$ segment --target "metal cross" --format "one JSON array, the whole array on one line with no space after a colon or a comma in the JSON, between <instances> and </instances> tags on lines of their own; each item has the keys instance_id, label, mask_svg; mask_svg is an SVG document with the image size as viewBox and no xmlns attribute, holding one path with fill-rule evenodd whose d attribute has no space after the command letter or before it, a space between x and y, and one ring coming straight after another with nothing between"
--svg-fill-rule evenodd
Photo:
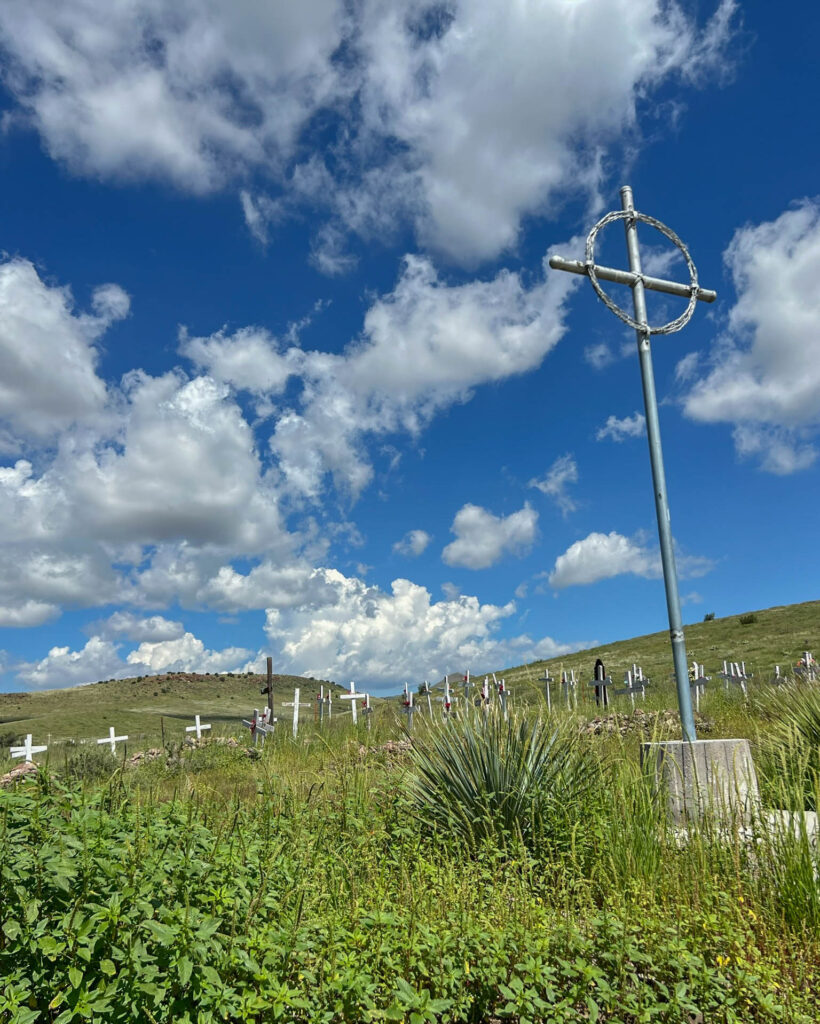
<instances>
[{"instance_id":1,"label":"metal cross","mask_svg":"<svg viewBox=\"0 0 820 1024\"><path fill-rule=\"evenodd\" d=\"M689 680L661 443L659 422L650 344L651 334L671 333L682 328L691 317L697 301L714 302L717 293L699 288L696 268L686 247L674 232L660 222L635 210L631 186L625 186L620 189L621 211L609 213L594 226L587 239L585 260L581 262L551 257L550 267L588 276L597 294L612 312L636 331L641 371L651 465L670 633L683 738L691 743L696 739ZM642 272L637 230L638 221L654 226L680 249L687 263L691 282L687 285L646 276ZM594 241L599 230L615 220L624 220L629 264L629 272L596 265L594 259ZM647 319L645 289L689 298L687 309L681 316L661 327L650 326ZM600 286L599 279L624 284L632 288L634 318L629 316L612 302Z\"/></svg>"}]
</instances>

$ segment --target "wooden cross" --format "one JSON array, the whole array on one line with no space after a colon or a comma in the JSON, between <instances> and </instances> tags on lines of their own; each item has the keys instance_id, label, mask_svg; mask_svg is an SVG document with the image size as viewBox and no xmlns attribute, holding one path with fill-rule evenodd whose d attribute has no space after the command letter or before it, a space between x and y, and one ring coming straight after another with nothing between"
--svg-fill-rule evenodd
<instances>
[{"instance_id":1,"label":"wooden cross","mask_svg":"<svg viewBox=\"0 0 820 1024\"><path fill-rule=\"evenodd\" d=\"M242 724L249 728L253 741L255 747L258 741L258 734L262 734L264 744L264 737L267 729L261 727L265 725L264 719L260 718L260 714L258 709L254 709L252 720L242 720Z\"/></svg>"},{"instance_id":2,"label":"wooden cross","mask_svg":"<svg viewBox=\"0 0 820 1024\"><path fill-rule=\"evenodd\" d=\"M424 680L423 686L421 690L422 695L426 696L429 714L432 720L433 713L432 708L432 700L431 693L428 680Z\"/></svg>"},{"instance_id":3,"label":"wooden cross","mask_svg":"<svg viewBox=\"0 0 820 1024\"><path fill-rule=\"evenodd\" d=\"M295 688L293 702L282 702L282 707L293 707L293 714L292 735L295 740L297 738L298 732L299 708L312 706L307 703L300 703L300 688Z\"/></svg>"},{"instance_id":4,"label":"wooden cross","mask_svg":"<svg viewBox=\"0 0 820 1024\"><path fill-rule=\"evenodd\" d=\"M195 718L195 725L186 727L186 732L195 732L197 741L202 738L202 732L209 730L212 728L211 724L201 724L200 715L196 713Z\"/></svg>"},{"instance_id":5,"label":"wooden cross","mask_svg":"<svg viewBox=\"0 0 820 1024\"><path fill-rule=\"evenodd\" d=\"M549 669L545 668L544 676L541 678L544 683L548 714L551 713L551 701L550 684L552 680L549 673Z\"/></svg>"},{"instance_id":6,"label":"wooden cross","mask_svg":"<svg viewBox=\"0 0 820 1024\"><path fill-rule=\"evenodd\" d=\"M364 695L356 692L355 687L355 682L351 680L349 692L345 694L341 694L339 699L351 701L352 721L354 725L357 724L357 701L362 700Z\"/></svg>"},{"instance_id":7,"label":"wooden cross","mask_svg":"<svg viewBox=\"0 0 820 1024\"><path fill-rule=\"evenodd\" d=\"M802 658L798 660L795 670L795 676L811 681L815 681L817 667L817 663L810 651L804 651Z\"/></svg>"},{"instance_id":8,"label":"wooden cross","mask_svg":"<svg viewBox=\"0 0 820 1024\"><path fill-rule=\"evenodd\" d=\"M413 693L407 689L407 684L405 684L405 698L401 709L402 713L406 714L408 718L408 730L412 732L413 726L413 715L418 709L413 700Z\"/></svg>"},{"instance_id":9,"label":"wooden cross","mask_svg":"<svg viewBox=\"0 0 820 1024\"><path fill-rule=\"evenodd\" d=\"M728 663L724 660L723 665L723 671L719 673L719 677L724 679L725 690L728 690L730 683L739 685L745 697L747 696L747 689L746 684L749 678L746 672L745 662L737 663L736 662Z\"/></svg>"},{"instance_id":10,"label":"wooden cross","mask_svg":"<svg viewBox=\"0 0 820 1024\"><path fill-rule=\"evenodd\" d=\"M693 661L690 673L691 677L690 682L690 686L693 691L695 699L695 709L698 713L700 709L700 699L710 678L705 676L703 664L699 664L697 661Z\"/></svg>"},{"instance_id":11,"label":"wooden cross","mask_svg":"<svg viewBox=\"0 0 820 1024\"><path fill-rule=\"evenodd\" d=\"M112 755L116 753L116 743L122 741L128 741L128 735L116 736L114 727L112 725L109 729L109 736L96 741L98 745L105 744L110 744L111 751Z\"/></svg>"},{"instance_id":12,"label":"wooden cross","mask_svg":"<svg viewBox=\"0 0 820 1024\"><path fill-rule=\"evenodd\" d=\"M645 699L645 691L646 681L642 678L636 678L632 671L625 672L625 687L613 690L616 695L622 695L629 694L633 709L635 705L635 694L640 693L644 701Z\"/></svg>"},{"instance_id":13,"label":"wooden cross","mask_svg":"<svg viewBox=\"0 0 820 1024\"><path fill-rule=\"evenodd\" d=\"M468 669L463 679L465 703L469 705L470 697L470 690L473 685L470 676L470 670ZM449 678L445 674L445 679Z\"/></svg>"},{"instance_id":14,"label":"wooden cross","mask_svg":"<svg viewBox=\"0 0 820 1024\"><path fill-rule=\"evenodd\" d=\"M450 714L452 707L453 698L452 698L448 679L445 674L444 685L444 696L437 698L438 701L443 703L443 715L447 718Z\"/></svg>"},{"instance_id":15,"label":"wooden cross","mask_svg":"<svg viewBox=\"0 0 820 1024\"><path fill-rule=\"evenodd\" d=\"M26 762L33 762L33 754L45 752L48 748L47 745L32 745L32 734L27 734L24 745L10 747L10 754L11 758L23 757Z\"/></svg>"}]
</instances>

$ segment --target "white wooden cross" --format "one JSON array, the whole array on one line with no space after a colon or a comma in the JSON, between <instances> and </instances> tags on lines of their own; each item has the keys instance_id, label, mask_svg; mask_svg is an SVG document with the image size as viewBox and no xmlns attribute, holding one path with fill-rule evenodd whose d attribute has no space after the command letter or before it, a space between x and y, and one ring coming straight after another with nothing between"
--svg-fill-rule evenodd
<instances>
[{"instance_id":1,"label":"white wooden cross","mask_svg":"<svg viewBox=\"0 0 820 1024\"><path fill-rule=\"evenodd\" d=\"M444 693L443 697L438 697L436 700L443 703L443 713L445 717L449 717L452 707L453 698L451 694L448 677L445 674L444 687Z\"/></svg>"},{"instance_id":2,"label":"white wooden cross","mask_svg":"<svg viewBox=\"0 0 820 1024\"><path fill-rule=\"evenodd\" d=\"M428 707L428 711L431 718L431 720L433 715L432 706L432 700L431 693L428 680L425 680L423 684L422 693L426 698Z\"/></svg>"},{"instance_id":3,"label":"white wooden cross","mask_svg":"<svg viewBox=\"0 0 820 1024\"><path fill-rule=\"evenodd\" d=\"M292 735L295 740L298 734L299 708L312 706L307 703L300 703L300 688L295 688L293 702L282 702L282 707L293 707L293 714Z\"/></svg>"},{"instance_id":4,"label":"white wooden cross","mask_svg":"<svg viewBox=\"0 0 820 1024\"><path fill-rule=\"evenodd\" d=\"M690 686L694 692L695 702L695 710L699 712L700 708L700 699L702 694L705 690L705 686L710 677L706 677L704 671L704 666L696 661L693 661L690 673L691 677L690 682Z\"/></svg>"},{"instance_id":5,"label":"white wooden cross","mask_svg":"<svg viewBox=\"0 0 820 1024\"><path fill-rule=\"evenodd\" d=\"M186 732L195 732L197 741L202 738L202 732L212 728L211 724L201 724L200 715L196 713L195 718L195 725L186 727Z\"/></svg>"},{"instance_id":6,"label":"white wooden cross","mask_svg":"<svg viewBox=\"0 0 820 1024\"><path fill-rule=\"evenodd\" d=\"M345 694L341 694L339 699L351 701L352 721L354 725L357 724L358 719L357 714L357 702L363 699L365 695L356 692L355 686L355 682L351 680L350 685L349 692Z\"/></svg>"},{"instance_id":7,"label":"white wooden cross","mask_svg":"<svg viewBox=\"0 0 820 1024\"><path fill-rule=\"evenodd\" d=\"M319 693L316 698L318 706L318 718L321 725L324 715L325 699L324 690L324 686L321 684Z\"/></svg>"},{"instance_id":8,"label":"white wooden cross","mask_svg":"<svg viewBox=\"0 0 820 1024\"><path fill-rule=\"evenodd\" d=\"M112 755L116 753L116 743L122 741L128 741L128 735L116 736L114 727L112 725L109 729L109 736L96 741L98 745L105 744L110 744L111 751Z\"/></svg>"},{"instance_id":9,"label":"white wooden cross","mask_svg":"<svg viewBox=\"0 0 820 1024\"><path fill-rule=\"evenodd\" d=\"M544 676L541 678L545 685L545 690L548 713L551 713L551 701L550 684L552 680L549 671L549 667L545 668Z\"/></svg>"},{"instance_id":10,"label":"white wooden cross","mask_svg":"<svg viewBox=\"0 0 820 1024\"><path fill-rule=\"evenodd\" d=\"M253 741L255 747L258 742L258 736L261 731L264 744L264 735L267 730L260 727L265 724L263 719L260 716L259 709L254 709L252 720L242 720L242 724L249 728Z\"/></svg>"},{"instance_id":11,"label":"white wooden cross","mask_svg":"<svg viewBox=\"0 0 820 1024\"><path fill-rule=\"evenodd\" d=\"M719 675L724 681L725 689L729 690L729 684L733 683L740 686L745 698L747 695L747 689L746 684L749 678L746 672L745 662L737 663L736 662L728 663L724 660L723 665L723 670Z\"/></svg>"},{"instance_id":12,"label":"white wooden cross","mask_svg":"<svg viewBox=\"0 0 820 1024\"><path fill-rule=\"evenodd\" d=\"M615 695L620 695L629 694L633 709L635 705L635 694L639 692L645 701L645 690L646 682L641 675L637 676L631 671L625 672L624 687L614 690Z\"/></svg>"},{"instance_id":13,"label":"white wooden cross","mask_svg":"<svg viewBox=\"0 0 820 1024\"><path fill-rule=\"evenodd\" d=\"M804 650L802 658L798 660L795 671L795 675L808 681L814 681L816 677L817 667L817 663L811 652Z\"/></svg>"},{"instance_id":14,"label":"white wooden cross","mask_svg":"<svg viewBox=\"0 0 820 1024\"><path fill-rule=\"evenodd\" d=\"M33 762L33 754L43 752L48 749L47 745L32 745L32 734L27 734L25 741L23 746L14 746L10 747L10 754L11 758L23 757L26 762Z\"/></svg>"},{"instance_id":15,"label":"white wooden cross","mask_svg":"<svg viewBox=\"0 0 820 1024\"><path fill-rule=\"evenodd\" d=\"M480 693L481 703L485 710L485 711L489 708L490 699L489 678L485 676L482 684ZM493 673L493 677L495 681L495 676Z\"/></svg>"},{"instance_id":16,"label":"white wooden cross","mask_svg":"<svg viewBox=\"0 0 820 1024\"><path fill-rule=\"evenodd\" d=\"M469 668L463 678L464 688L464 695L466 704L469 704L470 698L470 690L473 685L470 676L470 671ZM449 677L445 674L445 680Z\"/></svg>"},{"instance_id":17,"label":"white wooden cross","mask_svg":"<svg viewBox=\"0 0 820 1024\"><path fill-rule=\"evenodd\" d=\"M412 733L413 725L413 715L418 710L413 701L413 692L407 689L407 684L405 684L405 699L401 709L408 717L408 728Z\"/></svg>"},{"instance_id":18,"label":"white wooden cross","mask_svg":"<svg viewBox=\"0 0 820 1024\"><path fill-rule=\"evenodd\" d=\"M365 717L368 731L371 731L371 717L373 710L370 701L370 694L363 694L363 700L362 713Z\"/></svg>"}]
</instances>

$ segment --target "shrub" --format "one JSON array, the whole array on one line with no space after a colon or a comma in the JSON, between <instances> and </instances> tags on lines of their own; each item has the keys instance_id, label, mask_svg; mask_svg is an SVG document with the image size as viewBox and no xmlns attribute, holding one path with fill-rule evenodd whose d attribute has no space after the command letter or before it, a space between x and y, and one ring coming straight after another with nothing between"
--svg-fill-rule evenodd
<instances>
[{"instance_id":1,"label":"shrub","mask_svg":"<svg viewBox=\"0 0 820 1024\"><path fill-rule=\"evenodd\" d=\"M704 619L703 620L704 622L713 621L715 618L715 613L713 612L709 612L704 615Z\"/></svg>"},{"instance_id":2,"label":"shrub","mask_svg":"<svg viewBox=\"0 0 820 1024\"><path fill-rule=\"evenodd\" d=\"M78 749L66 762L65 771L66 777L73 780L96 781L109 778L116 772L119 766L119 762L111 753L109 748L89 747Z\"/></svg>"},{"instance_id":3,"label":"shrub","mask_svg":"<svg viewBox=\"0 0 820 1024\"><path fill-rule=\"evenodd\" d=\"M755 623L757 620L757 616L753 613L750 613L739 616L739 623L742 625L747 625Z\"/></svg>"},{"instance_id":4,"label":"shrub","mask_svg":"<svg viewBox=\"0 0 820 1024\"><path fill-rule=\"evenodd\" d=\"M600 764L589 746L584 744L571 724L558 727L541 719L511 716L506 723L497 713L485 718L478 715L446 722L431 730L425 740L413 740L414 772L407 783L420 820L446 835L458 836L474 848L489 840L500 845L518 837L533 849L565 832L563 824L576 822L599 776Z\"/></svg>"}]
</instances>

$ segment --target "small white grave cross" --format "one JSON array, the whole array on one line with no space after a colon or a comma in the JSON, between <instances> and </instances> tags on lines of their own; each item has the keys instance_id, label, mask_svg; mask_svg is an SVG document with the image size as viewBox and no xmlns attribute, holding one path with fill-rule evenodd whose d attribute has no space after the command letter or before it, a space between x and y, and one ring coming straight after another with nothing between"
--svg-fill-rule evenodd
<instances>
[{"instance_id":1,"label":"small white grave cross","mask_svg":"<svg viewBox=\"0 0 820 1024\"><path fill-rule=\"evenodd\" d=\"M116 753L116 743L122 741L128 741L128 735L116 736L114 727L112 725L109 729L109 736L101 739L96 740L98 745L105 744L110 744L111 751L112 755Z\"/></svg>"},{"instance_id":2,"label":"small white grave cross","mask_svg":"<svg viewBox=\"0 0 820 1024\"><path fill-rule=\"evenodd\" d=\"M263 733L263 744L264 742L264 731L261 727L264 723L260 716L259 709L254 709L252 720L242 720L242 724L249 728L255 746L257 745L259 732Z\"/></svg>"},{"instance_id":3,"label":"small white grave cross","mask_svg":"<svg viewBox=\"0 0 820 1024\"><path fill-rule=\"evenodd\" d=\"M470 671L469 668L463 678L465 703L469 704L470 696L470 690L473 685L470 676ZM449 676L445 675L445 680L447 680Z\"/></svg>"},{"instance_id":4,"label":"small white grave cross","mask_svg":"<svg viewBox=\"0 0 820 1024\"><path fill-rule=\"evenodd\" d=\"M13 758L23 757L26 762L33 762L33 754L43 752L48 749L46 745L32 745L32 734L27 734L25 741L23 746L14 746L10 747L10 756Z\"/></svg>"},{"instance_id":5,"label":"small white grave cross","mask_svg":"<svg viewBox=\"0 0 820 1024\"><path fill-rule=\"evenodd\" d=\"M443 714L446 718L449 716L452 708L452 703L453 699L451 694L448 677L445 674L444 685L444 693L443 697L438 697L437 700L443 703Z\"/></svg>"},{"instance_id":6,"label":"small white grave cross","mask_svg":"<svg viewBox=\"0 0 820 1024\"><path fill-rule=\"evenodd\" d=\"M346 694L341 694L339 699L352 701L351 702L352 721L354 725L357 724L357 702L364 699L364 694L356 693L355 686L355 682L351 680L349 692ZM405 690L407 685L405 682Z\"/></svg>"},{"instance_id":7,"label":"small white grave cross","mask_svg":"<svg viewBox=\"0 0 820 1024\"><path fill-rule=\"evenodd\" d=\"M428 707L428 711L431 718L433 717L431 692L430 690L429 683L426 679L421 690L422 695L426 696L427 703Z\"/></svg>"},{"instance_id":8,"label":"small white grave cross","mask_svg":"<svg viewBox=\"0 0 820 1024\"><path fill-rule=\"evenodd\" d=\"M197 741L202 738L202 732L209 730L212 728L211 724L201 724L200 715L196 713L195 718L195 725L186 727L186 732L195 732Z\"/></svg>"},{"instance_id":9,"label":"small white grave cross","mask_svg":"<svg viewBox=\"0 0 820 1024\"><path fill-rule=\"evenodd\" d=\"M719 673L719 677L724 679L725 690L729 690L729 683L739 685L745 697L747 694L747 689L746 684L749 678L746 672L745 662L737 663L733 662L728 664L725 660L723 663L723 671Z\"/></svg>"},{"instance_id":10,"label":"small white grave cross","mask_svg":"<svg viewBox=\"0 0 820 1024\"><path fill-rule=\"evenodd\" d=\"M701 696L705 690L705 686L710 677L706 677L704 671L704 666L696 661L693 661L690 673L690 686L694 693L695 701L695 710L699 712L700 708L700 700Z\"/></svg>"},{"instance_id":11,"label":"small white grave cross","mask_svg":"<svg viewBox=\"0 0 820 1024\"><path fill-rule=\"evenodd\" d=\"M549 669L545 668L544 676L540 678L544 681L547 706L548 713L551 713L551 701L550 684L552 680L549 673Z\"/></svg>"},{"instance_id":12,"label":"small white grave cross","mask_svg":"<svg viewBox=\"0 0 820 1024\"><path fill-rule=\"evenodd\" d=\"M295 740L298 734L299 708L312 706L307 703L300 703L300 688L295 688L293 702L282 702L282 707L293 707L293 714L292 735Z\"/></svg>"},{"instance_id":13,"label":"small white grave cross","mask_svg":"<svg viewBox=\"0 0 820 1024\"><path fill-rule=\"evenodd\" d=\"M817 663L811 652L805 650L801 659L799 659L795 670L795 674L798 678L802 678L809 681L815 681L817 670Z\"/></svg>"},{"instance_id":14,"label":"small white grave cross","mask_svg":"<svg viewBox=\"0 0 820 1024\"><path fill-rule=\"evenodd\" d=\"M408 730L412 732L413 726L413 715L418 709L413 700L413 693L407 689L405 683L405 699L401 711L407 715L408 719Z\"/></svg>"}]
</instances>

